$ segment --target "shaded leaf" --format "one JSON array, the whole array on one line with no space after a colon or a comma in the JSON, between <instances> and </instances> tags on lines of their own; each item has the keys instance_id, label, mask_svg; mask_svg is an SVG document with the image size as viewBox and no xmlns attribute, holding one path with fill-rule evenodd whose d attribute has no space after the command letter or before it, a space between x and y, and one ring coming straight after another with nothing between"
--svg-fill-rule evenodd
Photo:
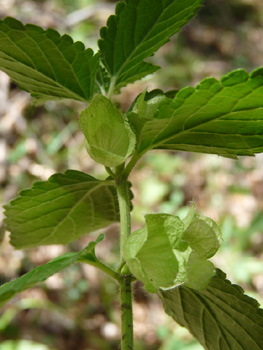
<instances>
[{"instance_id":1,"label":"shaded leaf","mask_svg":"<svg viewBox=\"0 0 263 350\"><path fill-rule=\"evenodd\" d=\"M141 116L135 110L142 110L142 96L134 109L134 113L130 113L129 119L136 133L138 142L137 153L142 154L150 149L166 149L217 154L223 156L233 158L246 155L250 156L263 151L263 68L254 71L249 75L243 70L236 70L225 76L219 81L213 78L207 78L194 88L190 87L183 89L177 93L174 99L170 99L164 96L156 97L151 101L145 101L146 104L154 104L155 108L152 112Z\"/></svg>"},{"instance_id":2,"label":"shaded leaf","mask_svg":"<svg viewBox=\"0 0 263 350\"><path fill-rule=\"evenodd\" d=\"M116 194L114 187L114 182L110 180L101 181L79 171L68 170L65 174L56 174L50 177L48 181L36 182L31 189L24 190L20 192L20 196L10 202L5 208L5 223L8 229L11 233L11 244L18 248L25 248L51 244L65 244L74 240L89 232L99 229L119 220L119 213Z\"/></svg>"},{"instance_id":3,"label":"shaded leaf","mask_svg":"<svg viewBox=\"0 0 263 350\"><path fill-rule=\"evenodd\" d=\"M93 96L95 84L95 78L98 68L99 59L98 55L93 55L93 51L90 49L85 50L84 44L80 42L74 42L70 36L66 35L60 36L59 33L52 29L44 30L40 27L29 24L25 25L13 18L8 17L0 22L0 69L9 75L13 81L17 83L21 88L31 93L33 96L44 100L56 98L68 98L83 101L87 101Z\"/></svg>"},{"instance_id":4,"label":"shaded leaf","mask_svg":"<svg viewBox=\"0 0 263 350\"><path fill-rule=\"evenodd\" d=\"M159 295L162 300L166 312L177 322L182 326L187 328L198 340L206 350L248 350L246 349L261 350L263 347L263 309L259 309L259 305L257 301L245 295L241 287L232 284L226 279L226 275L221 271L217 269L217 276L212 278L207 288L199 291L183 286L178 287L167 291L160 291Z\"/></svg>"},{"instance_id":5,"label":"shaded leaf","mask_svg":"<svg viewBox=\"0 0 263 350\"><path fill-rule=\"evenodd\" d=\"M127 121L125 121L123 116L113 103L105 97L97 94L90 104L80 115L80 125L87 141L87 149L90 156L97 162L109 167L115 167L125 162L125 161L133 151L135 146L136 138Z\"/></svg>"},{"instance_id":6,"label":"shaded leaf","mask_svg":"<svg viewBox=\"0 0 263 350\"><path fill-rule=\"evenodd\" d=\"M101 28L101 40L99 40L99 46L101 51L103 63L110 74L117 89L156 71L159 67L153 65L149 63L144 62L144 59L150 56L169 40L169 38L177 32L195 13L200 6L203 0L186 0L182 1L178 0L126 0L118 3L116 7L115 16L110 16L107 23L107 27Z\"/></svg>"},{"instance_id":7,"label":"shaded leaf","mask_svg":"<svg viewBox=\"0 0 263 350\"><path fill-rule=\"evenodd\" d=\"M49 277L62 270L81 259L82 255L84 254L86 259L88 252L93 252L96 245L103 239L103 235L100 235L96 241L90 242L88 246L81 251L76 253L67 253L58 257L47 263L37 267L22 276L11 281L5 284L0 287L0 307L2 307L6 302L12 298L17 294L36 285L37 283L45 281Z\"/></svg>"}]
</instances>

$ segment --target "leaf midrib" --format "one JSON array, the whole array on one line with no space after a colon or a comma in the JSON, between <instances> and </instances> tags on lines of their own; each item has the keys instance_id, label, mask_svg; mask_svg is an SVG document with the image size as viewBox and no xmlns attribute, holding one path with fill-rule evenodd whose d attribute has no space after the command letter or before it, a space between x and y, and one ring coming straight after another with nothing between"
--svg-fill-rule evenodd
<instances>
[{"instance_id":1,"label":"leaf midrib","mask_svg":"<svg viewBox=\"0 0 263 350\"><path fill-rule=\"evenodd\" d=\"M51 233L47 236L45 238L46 240L49 236L50 237L54 236L55 233L65 220L69 217L74 221L70 216L71 214L79 204L79 203L83 201L93 192L106 183L99 183L99 184L95 186L88 192L78 201L75 204L64 218L60 221L58 225L55 226ZM40 242L40 245L44 240L43 238ZM75 232L75 222L74 224L74 234ZM93 221L93 225L94 227L94 223ZM93 217L94 219L94 214ZM94 210L93 211L94 213Z\"/></svg>"}]
</instances>

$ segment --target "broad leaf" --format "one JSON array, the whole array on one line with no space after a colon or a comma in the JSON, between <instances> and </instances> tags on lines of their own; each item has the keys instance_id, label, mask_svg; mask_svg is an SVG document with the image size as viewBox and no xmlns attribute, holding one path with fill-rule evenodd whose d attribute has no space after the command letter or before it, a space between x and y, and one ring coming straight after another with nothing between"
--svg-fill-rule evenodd
<instances>
[{"instance_id":1,"label":"broad leaf","mask_svg":"<svg viewBox=\"0 0 263 350\"><path fill-rule=\"evenodd\" d=\"M0 287L0 307L2 307L6 302L12 298L17 294L23 291L32 287L38 283L44 281L51 276L67 267L81 259L82 255L86 257L89 252L93 254L95 246L104 238L101 234L95 242L90 242L88 246L81 251L77 253L67 253L58 257L47 263L37 267L20 277L9 282L5 284Z\"/></svg>"},{"instance_id":2,"label":"broad leaf","mask_svg":"<svg viewBox=\"0 0 263 350\"><path fill-rule=\"evenodd\" d=\"M219 81L213 78L208 78L204 80L195 88L190 87L183 89L177 93L174 99L170 99L164 96L158 96L143 103L143 94L139 98L134 107L134 112L130 112L129 119L137 135L138 141L137 153L142 154L150 149L166 149L217 154L221 156L233 158L245 155L251 156L263 151L263 68L254 71L249 75L243 70L236 70L225 76Z\"/></svg>"},{"instance_id":3,"label":"broad leaf","mask_svg":"<svg viewBox=\"0 0 263 350\"><path fill-rule=\"evenodd\" d=\"M110 100L101 95L97 95L90 104L80 115L80 125L87 141L87 149L90 156L97 162L109 167L115 167L123 163L133 151L135 147L136 138L129 125L120 112Z\"/></svg>"},{"instance_id":4,"label":"broad leaf","mask_svg":"<svg viewBox=\"0 0 263 350\"><path fill-rule=\"evenodd\" d=\"M113 186L114 182L109 180L101 181L81 172L70 170L63 174L56 174L50 177L48 181L36 182L31 189L21 191L19 197L11 201L5 208L5 223L8 229L11 233L11 244L18 248L24 248L52 244L65 244L74 240L89 232L99 229L119 220L119 214L116 194Z\"/></svg>"},{"instance_id":5,"label":"broad leaf","mask_svg":"<svg viewBox=\"0 0 263 350\"><path fill-rule=\"evenodd\" d=\"M259 305L256 300L245 295L241 287L231 284L226 278L225 274L221 271L217 269L217 276L213 277L209 285L206 289L199 291L183 286L166 291L160 291L159 295L162 299L165 310L172 318L182 326L187 328L198 340L206 350L249 350L247 349L260 350L263 348L263 309L258 309Z\"/></svg>"},{"instance_id":6,"label":"broad leaf","mask_svg":"<svg viewBox=\"0 0 263 350\"><path fill-rule=\"evenodd\" d=\"M116 7L115 16L110 16L107 23L107 27L101 29L101 39L98 44L101 50L103 62L112 78L112 83L114 83L117 89L145 76L155 71L160 68L149 63L144 62L144 59L150 56L169 40L169 38L179 30L194 14L202 2L202 0L134 0L126 0L118 3Z\"/></svg>"},{"instance_id":7,"label":"broad leaf","mask_svg":"<svg viewBox=\"0 0 263 350\"><path fill-rule=\"evenodd\" d=\"M90 49L85 50L83 43L79 42L74 43L71 37L67 35L60 37L59 33L52 29L44 30L40 27L29 24L25 25L13 18L8 17L0 22L0 69L6 73L23 89L29 92L35 97L43 99L62 98L68 98L83 101L87 101L93 96L95 83L95 78L98 68L99 57Z\"/></svg>"}]
</instances>

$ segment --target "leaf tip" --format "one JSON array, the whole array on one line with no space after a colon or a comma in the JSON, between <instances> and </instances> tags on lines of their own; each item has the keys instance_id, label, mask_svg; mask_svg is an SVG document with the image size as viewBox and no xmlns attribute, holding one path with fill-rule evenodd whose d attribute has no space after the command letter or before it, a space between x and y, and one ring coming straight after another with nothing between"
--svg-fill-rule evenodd
<instances>
[{"instance_id":1,"label":"leaf tip","mask_svg":"<svg viewBox=\"0 0 263 350\"><path fill-rule=\"evenodd\" d=\"M2 22L3 23L9 27L13 29L24 30L24 26L22 22L12 17L8 17L10 16L6 17L5 17Z\"/></svg>"},{"instance_id":2,"label":"leaf tip","mask_svg":"<svg viewBox=\"0 0 263 350\"><path fill-rule=\"evenodd\" d=\"M123 10L126 6L125 2L121 1L122 2L119 2L116 4L115 11L116 16L119 16Z\"/></svg>"},{"instance_id":3,"label":"leaf tip","mask_svg":"<svg viewBox=\"0 0 263 350\"><path fill-rule=\"evenodd\" d=\"M260 67L256 69L250 73L250 77L251 79L261 76L259 77L263 77L263 67Z\"/></svg>"},{"instance_id":4,"label":"leaf tip","mask_svg":"<svg viewBox=\"0 0 263 350\"><path fill-rule=\"evenodd\" d=\"M226 87L236 85L244 82L248 80L249 76L247 72L243 69L239 69L235 70L222 77L220 81L223 87Z\"/></svg>"}]
</instances>

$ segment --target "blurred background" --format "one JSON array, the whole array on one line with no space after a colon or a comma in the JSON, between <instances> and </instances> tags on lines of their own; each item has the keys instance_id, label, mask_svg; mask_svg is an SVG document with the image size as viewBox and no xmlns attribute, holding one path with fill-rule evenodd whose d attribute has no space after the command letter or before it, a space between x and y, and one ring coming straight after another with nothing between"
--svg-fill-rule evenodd
<instances>
[{"instance_id":1,"label":"blurred background","mask_svg":"<svg viewBox=\"0 0 263 350\"><path fill-rule=\"evenodd\" d=\"M224 270L231 281L240 284L248 294L263 302L263 276L262 272L263 248L263 156L258 154L255 158L243 157L235 161L216 156L164 151L153 151L142 159L131 177L134 195L133 229L143 226L143 218L146 213L164 212L184 216L190 201L195 200L198 212L213 218L221 226L224 241L221 249L214 259L216 266ZM0 350L111 350L119 348L120 330L119 309L117 287L113 281L91 267L77 264L50 278L43 284L20 294L0 312ZM207 0L197 16L151 58L152 62L163 67L159 72L123 89L116 101L123 111L127 110L136 96L146 88L150 90L158 87L166 91L196 84L207 76L220 77L231 70L242 67L250 71L259 66L263 66L263 0ZM100 178L106 177L104 168L94 163L87 154L83 144L84 139L79 129L78 116L84 105L73 101L59 103L51 101L41 106L33 105L29 94L20 90L4 73L0 72L0 203L4 204L17 195L19 190L31 186L34 181L45 180L55 172L64 172L67 168L80 170ZM55 27L61 34L68 33L76 40L80 40L96 51L100 27L104 25L108 16L113 13L116 1L88 0L0 0L0 20L6 16L13 16L25 23L32 23L45 27ZM201 350L202 348L185 329L178 326L164 313L161 303L157 297L146 293L140 283L135 283L134 311L136 350ZM99 233L92 234L67 246L52 246L22 251L15 250L10 246L8 236L2 223L3 214L0 210L0 233L2 241L0 248L0 284L6 282L67 251L78 251ZM118 224L100 232L106 233L106 239L97 247L97 255L113 267L118 264Z\"/></svg>"}]
</instances>

